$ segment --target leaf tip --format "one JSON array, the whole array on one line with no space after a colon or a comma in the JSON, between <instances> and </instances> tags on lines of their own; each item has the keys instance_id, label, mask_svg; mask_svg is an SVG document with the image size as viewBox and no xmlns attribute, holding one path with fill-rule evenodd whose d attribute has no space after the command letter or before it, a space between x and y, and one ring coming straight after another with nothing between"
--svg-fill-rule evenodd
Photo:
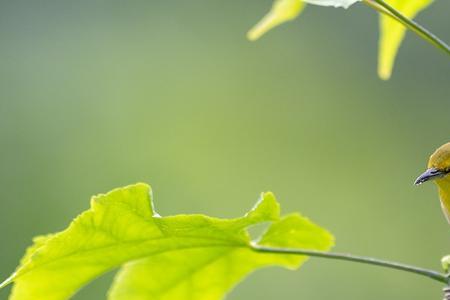
<instances>
[{"instance_id":1,"label":"leaf tip","mask_svg":"<svg viewBox=\"0 0 450 300\"><path fill-rule=\"evenodd\" d=\"M113 199L115 199L114 195L119 195L125 193L132 193L147 194L151 199L152 193L152 191L151 186L145 183L139 182L138 183L125 186L124 187L116 188L106 193L102 193L95 195L91 197L91 204L92 204L106 200L107 201Z\"/></svg>"},{"instance_id":2,"label":"leaf tip","mask_svg":"<svg viewBox=\"0 0 450 300\"><path fill-rule=\"evenodd\" d=\"M378 75L380 79L384 80L388 80L391 78L393 66L393 59L391 59L388 57L380 56L379 60L378 69Z\"/></svg>"},{"instance_id":3,"label":"leaf tip","mask_svg":"<svg viewBox=\"0 0 450 300\"><path fill-rule=\"evenodd\" d=\"M102 209L103 205L108 205L112 203L126 203L131 206L136 208L140 211L153 215L155 214L155 209L153 201L152 189L149 184L143 183L136 183L123 187L114 189L106 193L96 195L91 198L90 204L92 211L96 211L98 209Z\"/></svg>"},{"instance_id":4,"label":"leaf tip","mask_svg":"<svg viewBox=\"0 0 450 300\"><path fill-rule=\"evenodd\" d=\"M280 206L273 193L271 192L265 192L261 194L259 199L252 209L246 214L246 218L252 219L256 222L269 221L277 221L280 216Z\"/></svg>"},{"instance_id":5,"label":"leaf tip","mask_svg":"<svg viewBox=\"0 0 450 300\"><path fill-rule=\"evenodd\" d=\"M250 41L254 41L258 39L267 32L273 28L283 23L294 19L300 14L304 7L304 2L300 0L276 0L273 5L271 10L253 27L247 32L247 37Z\"/></svg>"},{"instance_id":6,"label":"leaf tip","mask_svg":"<svg viewBox=\"0 0 450 300\"><path fill-rule=\"evenodd\" d=\"M259 37L254 31L253 27L252 29L247 32L246 37L249 41L256 41Z\"/></svg>"},{"instance_id":7,"label":"leaf tip","mask_svg":"<svg viewBox=\"0 0 450 300\"><path fill-rule=\"evenodd\" d=\"M259 22L248 31L246 36L248 40L252 41L256 41L258 39L267 32L274 27L278 25L273 19L273 16L270 15L270 13L267 15Z\"/></svg>"}]
</instances>

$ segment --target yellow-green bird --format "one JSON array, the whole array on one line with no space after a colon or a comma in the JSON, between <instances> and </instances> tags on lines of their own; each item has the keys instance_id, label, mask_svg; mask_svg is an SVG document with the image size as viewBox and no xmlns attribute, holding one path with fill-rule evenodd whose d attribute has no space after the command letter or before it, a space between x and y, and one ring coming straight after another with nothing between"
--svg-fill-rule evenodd
<instances>
[{"instance_id":1,"label":"yellow-green bird","mask_svg":"<svg viewBox=\"0 0 450 300\"><path fill-rule=\"evenodd\" d=\"M428 169L416 179L415 184L419 185L427 181L432 180L436 183L438 187L440 200L442 209L447 220L450 224L450 143L447 143L438 148L430 157L428 163Z\"/></svg>"}]
</instances>

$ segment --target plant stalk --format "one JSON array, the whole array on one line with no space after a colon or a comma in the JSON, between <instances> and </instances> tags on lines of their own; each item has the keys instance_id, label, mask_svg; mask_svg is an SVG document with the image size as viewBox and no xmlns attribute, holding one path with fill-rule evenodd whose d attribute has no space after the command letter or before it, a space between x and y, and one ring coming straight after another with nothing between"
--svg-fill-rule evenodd
<instances>
[{"instance_id":1,"label":"plant stalk","mask_svg":"<svg viewBox=\"0 0 450 300\"><path fill-rule=\"evenodd\" d=\"M434 46L442 50L447 54L450 55L450 46L431 32L419 24L405 16L399 11L384 1L382 0L362 0L365 4L381 13L393 18L402 24L407 28L414 32L420 37Z\"/></svg>"},{"instance_id":2,"label":"plant stalk","mask_svg":"<svg viewBox=\"0 0 450 300\"><path fill-rule=\"evenodd\" d=\"M433 270L426 269L396 262L387 261L371 257L357 256L352 254L342 253L337 253L302 249L282 248L270 247L253 244L251 246L253 251L264 253L276 253L280 254L303 255L314 257L318 257L330 259L349 261L379 266L387 268L399 270L424 276L442 283L448 284L448 278L446 275Z\"/></svg>"}]
</instances>

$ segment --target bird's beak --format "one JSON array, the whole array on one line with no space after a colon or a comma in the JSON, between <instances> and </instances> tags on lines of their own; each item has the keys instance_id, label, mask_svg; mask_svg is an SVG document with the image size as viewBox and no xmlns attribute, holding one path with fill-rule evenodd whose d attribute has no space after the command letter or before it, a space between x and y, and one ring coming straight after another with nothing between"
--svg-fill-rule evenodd
<instances>
[{"instance_id":1,"label":"bird's beak","mask_svg":"<svg viewBox=\"0 0 450 300\"><path fill-rule=\"evenodd\" d=\"M435 168L430 168L427 170L416 179L414 183L415 185L419 185L425 182L430 180L434 180L438 178L441 178L447 174L449 174L447 172L439 170Z\"/></svg>"}]
</instances>

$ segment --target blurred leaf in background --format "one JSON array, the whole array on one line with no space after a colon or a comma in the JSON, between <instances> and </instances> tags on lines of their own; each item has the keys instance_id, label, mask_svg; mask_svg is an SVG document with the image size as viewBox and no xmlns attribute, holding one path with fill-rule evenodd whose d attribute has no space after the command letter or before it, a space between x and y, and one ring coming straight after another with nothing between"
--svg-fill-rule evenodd
<instances>
[{"instance_id":1,"label":"blurred leaf in background","mask_svg":"<svg viewBox=\"0 0 450 300\"><path fill-rule=\"evenodd\" d=\"M378 73L381 78L386 80L391 77L392 71L397 53L406 33L406 29L404 25L386 15L380 14L380 30L378 66ZM413 18L422 10L432 3L432 0L389 0L388 3L401 12L408 18Z\"/></svg>"},{"instance_id":2,"label":"blurred leaf in background","mask_svg":"<svg viewBox=\"0 0 450 300\"><path fill-rule=\"evenodd\" d=\"M271 9L268 14L264 16L262 20L251 29L248 33L247 37L251 40L255 40L259 38L268 31L277 26L285 22L295 19L301 12L305 6L305 2L298 0L275 0Z\"/></svg>"},{"instance_id":3,"label":"blurred leaf in background","mask_svg":"<svg viewBox=\"0 0 450 300\"><path fill-rule=\"evenodd\" d=\"M305 3L346 8L358 1L330 0L308 0L304 1L298 0L275 0L272 8L266 16L247 33L250 40L255 40L259 38L269 30L287 21L295 19L302 12ZM378 73L380 78L386 80L390 78L397 53L405 34L406 29L404 25L391 17L380 13L380 33L379 44ZM433 0L387 0L386 2L390 4L408 18L413 18L422 10L430 4Z\"/></svg>"}]
</instances>

